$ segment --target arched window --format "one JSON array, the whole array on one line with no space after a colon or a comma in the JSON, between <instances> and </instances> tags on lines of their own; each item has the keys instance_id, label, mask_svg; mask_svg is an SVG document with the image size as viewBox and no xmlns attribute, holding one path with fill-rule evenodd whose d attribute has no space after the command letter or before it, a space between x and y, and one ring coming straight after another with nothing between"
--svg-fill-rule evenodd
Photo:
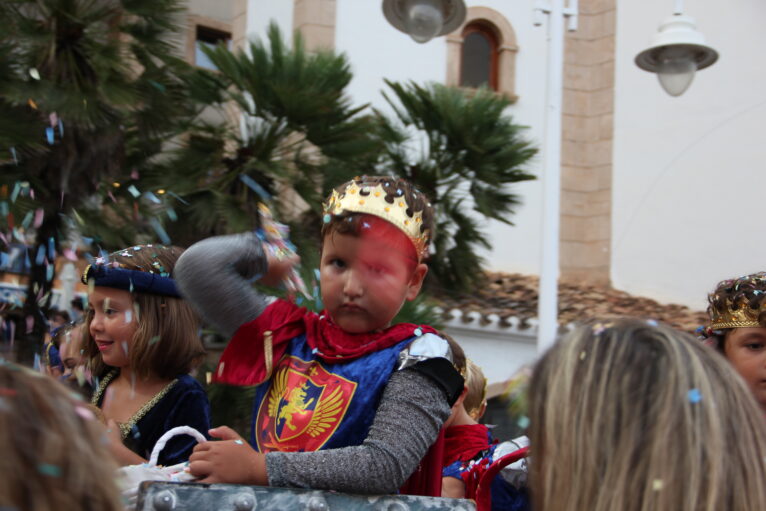
<instances>
[{"instance_id":1,"label":"arched window","mask_svg":"<svg viewBox=\"0 0 766 511\"><path fill-rule=\"evenodd\" d=\"M494 90L498 90L498 43L497 38L488 25L480 23L473 23L466 26L463 32L463 40L461 54L460 77L460 86L475 88L486 86Z\"/></svg>"},{"instance_id":2,"label":"arched window","mask_svg":"<svg viewBox=\"0 0 766 511\"><path fill-rule=\"evenodd\" d=\"M504 16L490 7L468 7L466 21L459 29L447 36L448 54L446 85L473 88L485 85L506 96L514 103L518 98L515 93L515 58L518 50L515 33L512 26Z\"/></svg>"}]
</instances>

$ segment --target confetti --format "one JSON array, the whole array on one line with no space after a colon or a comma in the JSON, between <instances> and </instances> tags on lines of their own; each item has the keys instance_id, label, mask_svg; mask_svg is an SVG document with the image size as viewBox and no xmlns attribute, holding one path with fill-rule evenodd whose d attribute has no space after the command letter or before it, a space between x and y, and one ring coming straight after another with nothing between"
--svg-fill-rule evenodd
<instances>
[{"instance_id":1,"label":"confetti","mask_svg":"<svg viewBox=\"0 0 766 511\"><path fill-rule=\"evenodd\" d=\"M59 477L61 474L61 470L58 466L50 464L44 463L38 464L38 470L41 474L53 477Z\"/></svg>"},{"instance_id":2,"label":"confetti","mask_svg":"<svg viewBox=\"0 0 766 511\"><path fill-rule=\"evenodd\" d=\"M151 218L149 221L151 226L155 231L162 242L162 243L166 245L170 245L171 241L169 236L160 223L156 218Z\"/></svg>"},{"instance_id":3,"label":"confetti","mask_svg":"<svg viewBox=\"0 0 766 511\"><path fill-rule=\"evenodd\" d=\"M518 419L517 424L521 429L525 429L529 426L530 420L527 416L522 416Z\"/></svg>"},{"instance_id":4,"label":"confetti","mask_svg":"<svg viewBox=\"0 0 766 511\"><path fill-rule=\"evenodd\" d=\"M131 184L128 188L128 190L134 198L138 198L141 194L139 190L133 185Z\"/></svg>"},{"instance_id":5,"label":"confetti","mask_svg":"<svg viewBox=\"0 0 766 511\"><path fill-rule=\"evenodd\" d=\"M240 445L244 445L244 442L242 440L238 439L234 441L235 444Z\"/></svg>"},{"instance_id":6,"label":"confetti","mask_svg":"<svg viewBox=\"0 0 766 511\"><path fill-rule=\"evenodd\" d=\"M687 392L687 397L690 403L695 404L699 403L702 399L702 395L699 389L695 388L691 389Z\"/></svg>"},{"instance_id":7,"label":"confetti","mask_svg":"<svg viewBox=\"0 0 766 511\"><path fill-rule=\"evenodd\" d=\"M263 199L267 201L271 199L271 195L260 185L250 177L244 174L240 174L239 179L246 185L250 188Z\"/></svg>"},{"instance_id":8,"label":"confetti","mask_svg":"<svg viewBox=\"0 0 766 511\"><path fill-rule=\"evenodd\" d=\"M40 76L39 71L35 68L34 67L29 69L29 73L31 77L35 80L40 80Z\"/></svg>"},{"instance_id":9,"label":"confetti","mask_svg":"<svg viewBox=\"0 0 766 511\"><path fill-rule=\"evenodd\" d=\"M33 225L35 229L39 228L42 224L44 217L44 211L42 208L38 208L35 212L34 216L34 220Z\"/></svg>"},{"instance_id":10,"label":"confetti","mask_svg":"<svg viewBox=\"0 0 766 511\"><path fill-rule=\"evenodd\" d=\"M96 418L95 417L92 411L84 406L78 405L75 408L75 410L83 419L88 420L93 420Z\"/></svg>"},{"instance_id":11,"label":"confetti","mask_svg":"<svg viewBox=\"0 0 766 511\"><path fill-rule=\"evenodd\" d=\"M423 335L423 333L422 329L418 328L416 328L413 333L414 335L419 337Z\"/></svg>"},{"instance_id":12,"label":"confetti","mask_svg":"<svg viewBox=\"0 0 766 511\"><path fill-rule=\"evenodd\" d=\"M663 479L654 479L652 483L652 490L655 491L661 491L663 488L664 484L662 480Z\"/></svg>"}]
</instances>

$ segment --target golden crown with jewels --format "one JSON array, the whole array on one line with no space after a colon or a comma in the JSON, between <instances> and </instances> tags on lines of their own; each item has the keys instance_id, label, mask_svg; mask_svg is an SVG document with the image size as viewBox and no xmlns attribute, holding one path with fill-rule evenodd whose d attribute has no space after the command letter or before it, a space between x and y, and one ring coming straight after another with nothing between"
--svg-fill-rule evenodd
<instances>
[{"instance_id":1,"label":"golden crown with jewels","mask_svg":"<svg viewBox=\"0 0 766 511\"><path fill-rule=\"evenodd\" d=\"M766 310L766 272L759 272L734 279L724 280L717 285L716 290L708 295L709 305L707 311L710 317L709 330L715 330L734 328L759 327L766 326L760 320L762 315Z\"/></svg>"},{"instance_id":2,"label":"golden crown with jewels","mask_svg":"<svg viewBox=\"0 0 766 511\"><path fill-rule=\"evenodd\" d=\"M714 307L709 307L708 312L711 318L710 329L715 330L734 328L757 327L765 326L759 320L760 315L766 308L766 300L762 301L758 308L753 308L742 300L738 300L734 303L730 300L726 300L726 310L721 311Z\"/></svg>"},{"instance_id":3,"label":"golden crown with jewels","mask_svg":"<svg viewBox=\"0 0 766 511\"><path fill-rule=\"evenodd\" d=\"M428 254L428 245L430 234L427 229L422 229L423 222L422 211L413 212L412 216L408 215L408 210L412 211L407 202L401 189L397 189L394 193L385 190L383 184L371 185L360 184L352 180L341 193L334 189L328 201L324 205L325 224L330 221L328 215L338 215L349 212L369 214L383 219L391 223L404 232L414 245L419 258L421 260ZM396 187L395 183L387 186ZM389 202L386 197L394 201Z\"/></svg>"}]
</instances>

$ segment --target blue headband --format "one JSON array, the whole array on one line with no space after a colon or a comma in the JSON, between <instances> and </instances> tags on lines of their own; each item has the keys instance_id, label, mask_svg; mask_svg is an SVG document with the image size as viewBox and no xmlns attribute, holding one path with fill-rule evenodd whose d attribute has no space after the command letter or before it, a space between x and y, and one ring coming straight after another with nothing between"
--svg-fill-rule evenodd
<instances>
[{"instance_id":1,"label":"blue headband","mask_svg":"<svg viewBox=\"0 0 766 511\"><path fill-rule=\"evenodd\" d=\"M111 267L107 265L98 264L96 265L88 265L82 275L82 282L87 285L92 279L96 287L100 286L159 295L181 298L174 279L155 273Z\"/></svg>"}]
</instances>

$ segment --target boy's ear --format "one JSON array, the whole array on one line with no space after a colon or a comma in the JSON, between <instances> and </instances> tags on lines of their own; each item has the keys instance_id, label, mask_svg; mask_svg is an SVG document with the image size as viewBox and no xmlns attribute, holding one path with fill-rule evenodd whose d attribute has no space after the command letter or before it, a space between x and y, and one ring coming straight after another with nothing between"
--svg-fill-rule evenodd
<instances>
[{"instance_id":1,"label":"boy's ear","mask_svg":"<svg viewBox=\"0 0 766 511\"><path fill-rule=\"evenodd\" d=\"M410 279L406 295L406 299L410 301L415 299L421 290L423 282L428 271L428 266L424 263L419 263L415 268Z\"/></svg>"}]
</instances>

